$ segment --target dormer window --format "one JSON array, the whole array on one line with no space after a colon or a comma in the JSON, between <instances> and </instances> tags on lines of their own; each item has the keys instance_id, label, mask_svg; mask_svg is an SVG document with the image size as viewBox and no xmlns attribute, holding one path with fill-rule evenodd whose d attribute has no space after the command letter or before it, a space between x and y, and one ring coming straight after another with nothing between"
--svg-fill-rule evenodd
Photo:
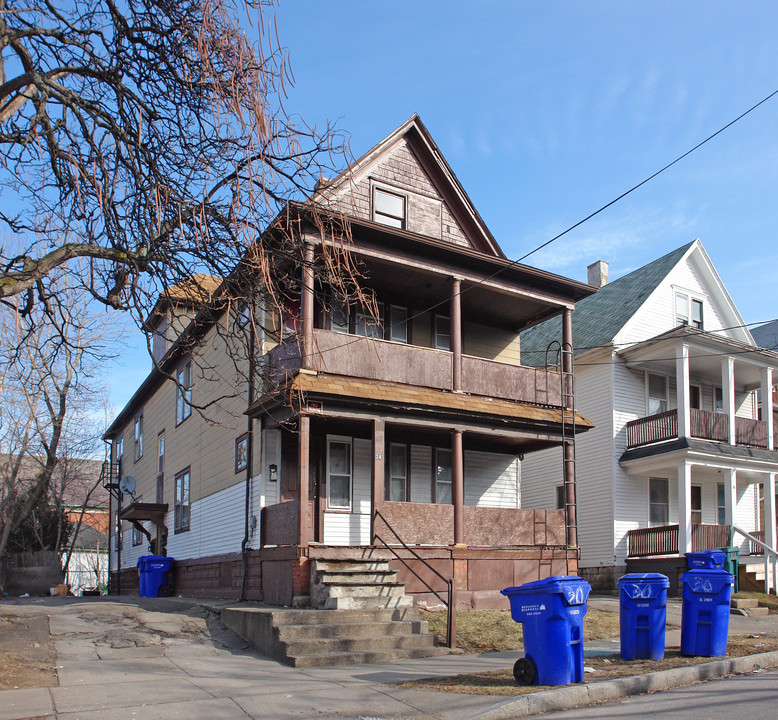
<instances>
[{"instance_id":1,"label":"dormer window","mask_svg":"<svg viewBox=\"0 0 778 720\"><path fill-rule=\"evenodd\" d=\"M373 220L378 223L392 227L402 229L406 227L406 198L402 195L389 192L379 188L374 188L374 197Z\"/></svg>"},{"instance_id":2,"label":"dormer window","mask_svg":"<svg viewBox=\"0 0 778 720\"><path fill-rule=\"evenodd\" d=\"M686 293L676 292L676 324L679 326L690 326L702 330L703 328L703 301L695 298Z\"/></svg>"}]
</instances>

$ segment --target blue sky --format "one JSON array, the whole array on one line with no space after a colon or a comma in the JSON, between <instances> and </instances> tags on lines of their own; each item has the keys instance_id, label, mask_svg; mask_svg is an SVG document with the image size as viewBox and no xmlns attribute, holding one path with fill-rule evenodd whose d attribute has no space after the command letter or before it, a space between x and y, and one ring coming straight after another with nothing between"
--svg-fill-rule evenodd
<instances>
[{"instance_id":1,"label":"blue sky","mask_svg":"<svg viewBox=\"0 0 778 720\"><path fill-rule=\"evenodd\" d=\"M677 0L576 2L487 0L392 2L282 0L276 12L281 43L289 49L295 81L285 105L310 123L333 121L350 136L351 152L358 157L417 111L508 258L518 258L617 197L778 89L778 3ZM774 295L778 273L778 95L674 167L526 262L583 281L589 262L608 260L612 280L699 236L746 322L767 321L778 316ZM149 370L148 358L118 370L111 401L121 407Z\"/></svg>"}]
</instances>

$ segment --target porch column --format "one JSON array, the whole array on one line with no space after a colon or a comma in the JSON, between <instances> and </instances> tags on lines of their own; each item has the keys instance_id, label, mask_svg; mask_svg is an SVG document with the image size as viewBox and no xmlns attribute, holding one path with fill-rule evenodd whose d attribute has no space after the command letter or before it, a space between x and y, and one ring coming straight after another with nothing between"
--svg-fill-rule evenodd
<instances>
[{"instance_id":1,"label":"porch column","mask_svg":"<svg viewBox=\"0 0 778 720\"><path fill-rule=\"evenodd\" d=\"M726 357L722 359L722 392L724 407L724 411L728 418L728 442L731 446L736 444L735 398L734 389L734 357Z\"/></svg>"},{"instance_id":2,"label":"porch column","mask_svg":"<svg viewBox=\"0 0 778 720\"><path fill-rule=\"evenodd\" d=\"M725 523L732 528L735 523L735 513L737 502L737 471L731 468L725 472ZM731 543L734 536L734 531L731 531Z\"/></svg>"},{"instance_id":3,"label":"porch column","mask_svg":"<svg viewBox=\"0 0 778 720\"><path fill-rule=\"evenodd\" d=\"M461 303L460 295L461 287L461 280L458 278L451 278L450 319L450 343L453 356L453 368L452 389L456 392L462 391L462 336Z\"/></svg>"},{"instance_id":4,"label":"porch column","mask_svg":"<svg viewBox=\"0 0 778 720\"><path fill-rule=\"evenodd\" d=\"M689 351L688 346L684 345L676 349L676 382L677 404L678 438L686 438L690 436L690 408L689 385L690 380L689 361Z\"/></svg>"},{"instance_id":5,"label":"porch column","mask_svg":"<svg viewBox=\"0 0 778 720\"><path fill-rule=\"evenodd\" d=\"M686 461L678 465L678 521L679 529L678 546L679 554L683 554L691 551L692 547L691 542L691 485L692 465Z\"/></svg>"},{"instance_id":6,"label":"porch column","mask_svg":"<svg viewBox=\"0 0 778 720\"><path fill-rule=\"evenodd\" d=\"M773 404L772 390L773 382L773 369L769 367L763 370L761 386L761 398L762 420L766 422L767 430L767 450L775 450L774 441Z\"/></svg>"},{"instance_id":7,"label":"porch column","mask_svg":"<svg viewBox=\"0 0 778 720\"><path fill-rule=\"evenodd\" d=\"M563 474L565 505L566 541L567 548L574 548L578 546L577 537L577 515L576 482L574 446L572 441L566 440L563 445ZM562 340L561 369L566 375L563 393L566 397L561 399L563 405L567 406L569 402L573 400L573 345L572 322L572 309L564 308L562 316ZM565 428L565 433L574 434L574 424L572 428Z\"/></svg>"},{"instance_id":8,"label":"porch column","mask_svg":"<svg viewBox=\"0 0 778 720\"><path fill-rule=\"evenodd\" d=\"M303 269L303 286L301 299L302 331L302 350L301 367L310 370L313 366L313 337L314 315L314 270L313 266L314 254L314 248L312 244L306 242Z\"/></svg>"},{"instance_id":9,"label":"porch column","mask_svg":"<svg viewBox=\"0 0 778 720\"><path fill-rule=\"evenodd\" d=\"M775 510L776 506L775 499L775 484L776 473L765 473L763 485L764 519L765 544L776 550L776 517Z\"/></svg>"},{"instance_id":10,"label":"porch column","mask_svg":"<svg viewBox=\"0 0 778 720\"><path fill-rule=\"evenodd\" d=\"M452 501L454 508L454 545L464 545L464 509L463 434L461 430L452 430Z\"/></svg>"},{"instance_id":11,"label":"porch column","mask_svg":"<svg viewBox=\"0 0 778 720\"><path fill-rule=\"evenodd\" d=\"M310 540L309 533L309 522L308 518L309 494L310 450L310 418L306 415L301 415L299 419L298 444L299 466L299 539L298 544L301 549L308 546Z\"/></svg>"},{"instance_id":12,"label":"porch column","mask_svg":"<svg viewBox=\"0 0 778 720\"><path fill-rule=\"evenodd\" d=\"M385 421L379 417L373 420L372 451L372 474L371 497L372 504L371 513L371 544L376 544L376 529L377 523L376 512L380 510L384 497L385 471Z\"/></svg>"}]
</instances>

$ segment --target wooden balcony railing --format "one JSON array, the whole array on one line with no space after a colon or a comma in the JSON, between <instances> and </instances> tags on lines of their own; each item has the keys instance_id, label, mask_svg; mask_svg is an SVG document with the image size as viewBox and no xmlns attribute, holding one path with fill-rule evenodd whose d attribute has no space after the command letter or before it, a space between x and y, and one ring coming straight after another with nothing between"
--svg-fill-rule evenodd
<instances>
[{"instance_id":1,"label":"wooden balcony railing","mask_svg":"<svg viewBox=\"0 0 778 720\"><path fill-rule=\"evenodd\" d=\"M627 447L632 448L677 438L678 434L677 410L674 409L628 422L626 426ZM729 438L729 419L727 415L696 409L690 409L690 433L692 437L726 443ZM767 426L765 422L736 416L735 436L736 444L756 448L767 448ZM778 429L774 433L778 438Z\"/></svg>"},{"instance_id":2,"label":"wooden balcony railing","mask_svg":"<svg viewBox=\"0 0 778 720\"><path fill-rule=\"evenodd\" d=\"M628 531L628 557L642 557L678 554L679 525L671 525L643 528ZM710 550L729 546L731 534L730 525L717 525L693 524L691 536L692 551Z\"/></svg>"},{"instance_id":3,"label":"wooden balcony railing","mask_svg":"<svg viewBox=\"0 0 778 720\"><path fill-rule=\"evenodd\" d=\"M451 391L453 382L453 362L451 353L423 347L366 338L315 328L313 340L313 367L319 371L352 377L399 383ZM561 381L559 373L470 356L462 356L462 382L464 391L474 394L536 404L561 406ZM300 353L296 343L288 342L274 348L270 354L271 380L278 381L300 369Z\"/></svg>"},{"instance_id":4,"label":"wooden balcony railing","mask_svg":"<svg viewBox=\"0 0 778 720\"><path fill-rule=\"evenodd\" d=\"M750 547L749 550L749 555L764 555L764 549L755 543L750 541L749 542ZM764 543L765 541L765 532L762 530L758 531L752 531L750 534L758 540Z\"/></svg>"}]
</instances>

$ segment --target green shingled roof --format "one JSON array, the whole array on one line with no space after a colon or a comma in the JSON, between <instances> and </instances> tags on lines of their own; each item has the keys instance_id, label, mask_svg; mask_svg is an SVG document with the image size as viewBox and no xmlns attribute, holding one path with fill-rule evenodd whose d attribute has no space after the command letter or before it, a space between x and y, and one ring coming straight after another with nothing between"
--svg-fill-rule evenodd
<instances>
[{"instance_id":1,"label":"green shingled roof","mask_svg":"<svg viewBox=\"0 0 778 720\"><path fill-rule=\"evenodd\" d=\"M685 245L650 263L604 286L596 293L578 302L572 315L573 343L576 354L609 343L690 248L693 242ZM521 352L522 364L539 367L545 364L546 350L550 343L561 340L561 317L557 316L521 333Z\"/></svg>"}]
</instances>

